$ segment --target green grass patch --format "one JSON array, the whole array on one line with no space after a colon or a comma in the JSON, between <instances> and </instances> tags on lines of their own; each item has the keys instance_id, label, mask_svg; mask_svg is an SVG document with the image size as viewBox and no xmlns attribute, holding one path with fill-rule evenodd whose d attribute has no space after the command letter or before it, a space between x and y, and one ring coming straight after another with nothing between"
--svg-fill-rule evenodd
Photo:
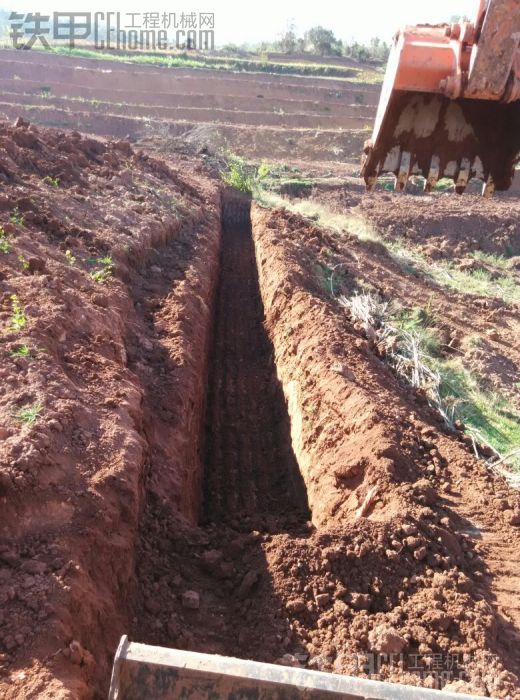
<instances>
[{"instance_id":1,"label":"green grass patch","mask_svg":"<svg viewBox=\"0 0 520 700\"><path fill-rule=\"evenodd\" d=\"M43 405L39 401L29 406L23 407L15 414L17 420L24 425L31 426L37 422L40 417L43 410Z\"/></svg>"},{"instance_id":2,"label":"green grass patch","mask_svg":"<svg viewBox=\"0 0 520 700\"><path fill-rule=\"evenodd\" d=\"M478 442L479 433L494 448L504 456L520 446L520 413L513 409L507 399L499 394L483 390L475 376L462 366L462 361L458 360L442 361L440 369L442 379L441 386L441 396L446 403L453 405L455 417L463 422L467 428L474 432ZM520 471L520 456L514 460L514 467Z\"/></svg>"},{"instance_id":3,"label":"green grass patch","mask_svg":"<svg viewBox=\"0 0 520 700\"><path fill-rule=\"evenodd\" d=\"M511 407L510 402L497 392L492 392L484 388L478 378L464 366L460 358L447 358L442 355L440 339L435 318L429 310L418 307L403 309L393 313L389 322L403 334L409 333L416 339L423 363L439 377L438 393L443 411L453 421L461 421L465 426L466 431L473 435L477 442L486 442L502 455L508 454L520 446L520 413ZM511 465L520 472L520 457L511 459Z\"/></svg>"},{"instance_id":4,"label":"green grass patch","mask_svg":"<svg viewBox=\"0 0 520 700\"><path fill-rule=\"evenodd\" d=\"M315 183L315 181L311 178L295 177L293 178L273 178L265 184L266 189L271 189L283 195L286 195L290 197L298 197L304 195L304 193L310 193Z\"/></svg>"},{"instance_id":5,"label":"green grass patch","mask_svg":"<svg viewBox=\"0 0 520 700\"><path fill-rule=\"evenodd\" d=\"M417 250L410 246L404 246L401 242L393 241L384 241L383 243L392 258L399 266L404 273L416 276L422 276L433 280L434 276L429 269L428 260Z\"/></svg>"},{"instance_id":6,"label":"green grass patch","mask_svg":"<svg viewBox=\"0 0 520 700\"><path fill-rule=\"evenodd\" d=\"M94 259L91 263L98 266L97 269L91 271L90 274L91 279L96 282L102 284L107 283L112 278L114 270L114 263L111 256L105 256L105 257Z\"/></svg>"},{"instance_id":7,"label":"green grass patch","mask_svg":"<svg viewBox=\"0 0 520 700\"><path fill-rule=\"evenodd\" d=\"M174 54L135 52L130 53L99 51L78 47L74 48L55 46L48 49L58 54L130 63L163 66L171 68L184 68L232 71L236 72L267 73L283 75L312 76L328 78L342 79L358 83L381 83L384 76L383 72L370 69L339 65L304 62L281 62L225 56L191 55L184 53Z\"/></svg>"},{"instance_id":8,"label":"green grass patch","mask_svg":"<svg viewBox=\"0 0 520 700\"><path fill-rule=\"evenodd\" d=\"M503 274L496 276L485 269L459 269L450 261L441 261L431 262L415 247L398 240L383 242L393 259L405 273L423 277L431 280L441 286L463 294L494 297L509 303L516 303L520 301L520 287L515 278L506 258L498 256L488 256L488 261L484 260L485 254L475 251L472 255L478 260L489 263L489 259L493 259Z\"/></svg>"},{"instance_id":9,"label":"green grass patch","mask_svg":"<svg viewBox=\"0 0 520 700\"><path fill-rule=\"evenodd\" d=\"M505 397L498 392L490 391L479 378L466 367L461 359L443 354L440 336L435 315L430 309L421 307L405 308L392 301L386 301L376 292L358 292L348 297L338 296L339 304L348 311L352 319L372 328L380 349L384 348L385 360L400 379L410 386L423 392L430 404L438 410L451 429L458 420L477 443L490 445L498 455L509 457L507 465L520 473L520 456L511 456L520 446L520 412L512 408Z\"/></svg>"},{"instance_id":10,"label":"green grass patch","mask_svg":"<svg viewBox=\"0 0 520 700\"><path fill-rule=\"evenodd\" d=\"M437 281L453 290L464 294L495 297L509 303L516 303L520 301L520 288L512 274L506 274L496 277L484 269L470 270L457 269L452 263L431 265L433 276Z\"/></svg>"},{"instance_id":11,"label":"green grass patch","mask_svg":"<svg viewBox=\"0 0 520 700\"><path fill-rule=\"evenodd\" d=\"M409 333L414 335L419 341L420 345L424 352L435 356L440 354L441 344L440 336L434 315L429 311L421 307L417 307L401 309L395 312L392 319L393 323L401 333Z\"/></svg>"},{"instance_id":12,"label":"green grass patch","mask_svg":"<svg viewBox=\"0 0 520 700\"><path fill-rule=\"evenodd\" d=\"M262 190L256 196L258 203L266 207L280 207L309 219L321 227L341 233L349 233L364 241L376 241L381 242L381 237L373 225L361 217L332 211L327 207L312 200L305 200L292 202L273 192Z\"/></svg>"},{"instance_id":13,"label":"green grass patch","mask_svg":"<svg viewBox=\"0 0 520 700\"><path fill-rule=\"evenodd\" d=\"M29 346L25 344L23 344L11 351L10 356L13 358L30 358L31 354Z\"/></svg>"},{"instance_id":14,"label":"green grass patch","mask_svg":"<svg viewBox=\"0 0 520 700\"><path fill-rule=\"evenodd\" d=\"M6 254L10 253L11 250L11 246L7 237L7 235L3 227L4 226L0 226L0 252Z\"/></svg>"},{"instance_id":15,"label":"green grass patch","mask_svg":"<svg viewBox=\"0 0 520 700\"><path fill-rule=\"evenodd\" d=\"M474 250L471 255L474 259L496 269L507 271L512 270L512 262L507 256L493 254L478 250Z\"/></svg>"},{"instance_id":16,"label":"green grass patch","mask_svg":"<svg viewBox=\"0 0 520 700\"><path fill-rule=\"evenodd\" d=\"M11 308L10 325L13 330L20 330L26 325L27 321L26 315L24 310L20 303L19 299L17 295L13 294L10 298L11 302Z\"/></svg>"}]
</instances>

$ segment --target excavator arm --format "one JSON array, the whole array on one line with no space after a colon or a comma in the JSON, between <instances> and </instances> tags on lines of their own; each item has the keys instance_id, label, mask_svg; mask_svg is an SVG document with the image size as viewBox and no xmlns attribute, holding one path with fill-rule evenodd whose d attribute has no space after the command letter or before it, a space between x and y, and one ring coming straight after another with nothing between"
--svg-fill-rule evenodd
<instances>
[{"instance_id":1,"label":"excavator arm","mask_svg":"<svg viewBox=\"0 0 520 700\"><path fill-rule=\"evenodd\" d=\"M403 191L410 175L424 175L426 189L430 191L441 177L453 178L457 192L462 193L471 178L478 178L484 182L483 194L490 195L495 190L507 190L511 185L516 164L520 157L520 0L480 0L476 21L434 26L426 25L407 27L395 36L384 81L372 139L366 142L362 162L362 173L368 189L373 189L380 173L393 173L396 177L396 190Z\"/></svg>"}]
</instances>

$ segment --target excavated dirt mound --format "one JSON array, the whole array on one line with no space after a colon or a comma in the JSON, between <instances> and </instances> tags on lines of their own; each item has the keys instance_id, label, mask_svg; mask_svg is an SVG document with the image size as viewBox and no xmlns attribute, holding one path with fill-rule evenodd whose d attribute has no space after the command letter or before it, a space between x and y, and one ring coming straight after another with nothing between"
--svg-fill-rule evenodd
<instances>
[{"instance_id":1,"label":"excavated dirt mound","mask_svg":"<svg viewBox=\"0 0 520 700\"><path fill-rule=\"evenodd\" d=\"M341 650L359 641L358 651L377 651L380 636L390 625L407 640L400 648L425 654L458 649L473 654L468 676L476 689L474 674L480 674L484 688L492 695L516 691L518 680L477 659L481 650L494 651L509 671L519 672L518 633L520 610L510 582L519 575L514 553L520 534L516 528L519 497L472 458L462 443L444 433L441 422L420 396L406 393L375 354L367 341L352 328L316 277L315 262L322 249L341 245L341 238L323 231L286 212L254 212L254 235L267 322L275 349L277 368L288 402L295 452L308 489L309 502L318 532L337 523L343 525L343 545L330 557L341 562L351 549L366 579L368 614L363 623L364 638L356 640L352 617ZM463 602L465 613L456 612L459 602L447 592L447 579L472 582L457 589L470 597ZM357 602L346 575L339 598L347 603L347 620ZM329 611L331 628L321 638L337 639L336 621L342 617ZM379 529L379 545L363 546L375 527ZM372 576L380 579L384 603L373 601L378 587ZM343 252L355 256L359 247L344 241ZM440 598L435 589L439 574L443 582ZM391 583L396 574L401 575L400 588ZM445 630L437 617L447 615ZM384 570L389 560L392 573ZM355 541L360 527L363 535Z\"/></svg>"},{"instance_id":2,"label":"excavated dirt mound","mask_svg":"<svg viewBox=\"0 0 520 700\"><path fill-rule=\"evenodd\" d=\"M204 301L212 296L219 245L219 193L213 182L202 174L194 181L179 173L200 168L197 163L178 162L178 170L131 150L127 142L104 144L78 135L39 130L21 123L16 128L0 127L0 218L3 244L0 261L2 356L0 514L0 657L2 698L105 696L114 649L121 633L128 629L134 589L135 546L147 466L153 454L170 461L159 487L171 490L171 508L189 520L198 507L200 460L196 447L200 436L210 310ZM167 286L171 313L152 338L146 323L153 281ZM148 424L144 418L149 400L163 420ZM152 474L146 486L152 495L156 486ZM149 379L157 367L155 387Z\"/></svg>"}]
</instances>

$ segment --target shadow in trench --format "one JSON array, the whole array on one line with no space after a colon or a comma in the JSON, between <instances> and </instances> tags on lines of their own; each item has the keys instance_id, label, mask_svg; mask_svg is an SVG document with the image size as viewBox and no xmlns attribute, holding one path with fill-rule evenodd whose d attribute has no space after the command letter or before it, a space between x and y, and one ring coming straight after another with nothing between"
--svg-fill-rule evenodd
<instances>
[{"instance_id":1,"label":"shadow in trench","mask_svg":"<svg viewBox=\"0 0 520 700\"><path fill-rule=\"evenodd\" d=\"M206 419L205 454L205 479L202 523L224 522L243 531L253 529L271 531L281 531L308 520L310 516L306 490L291 444L289 418L281 385L277 378L272 347L263 323L264 317L251 231L250 202L246 197L234 194L226 197L223 204L223 234L219 285L217 291L213 345L210 359Z\"/></svg>"}]
</instances>

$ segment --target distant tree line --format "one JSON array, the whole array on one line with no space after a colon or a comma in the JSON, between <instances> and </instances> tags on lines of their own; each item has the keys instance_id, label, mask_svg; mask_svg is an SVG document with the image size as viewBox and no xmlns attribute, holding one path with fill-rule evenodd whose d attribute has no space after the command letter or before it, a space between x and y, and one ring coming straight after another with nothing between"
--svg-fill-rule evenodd
<instances>
[{"instance_id":1,"label":"distant tree line","mask_svg":"<svg viewBox=\"0 0 520 700\"><path fill-rule=\"evenodd\" d=\"M321 26L314 27L305 32L303 36L297 36L295 26L291 23L277 41L270 43L263 43L255 49L261 52L273 51L288 54L299 54L306 53L323 57L330 56L344 56L362 62L370 62L385 63L389 57L390 45L376 37L370 40L369 44L363 44L356 41L350 43L337 38L332 31ZM248 48L229 44L222 48L226 50L235 51Z\"/></svg>"},{"instance_id":2,"label":"distant tree line","mask_svg":"<svg viewBox=\"0 0 520 700\"><path fill-rule=\"evenodd\" d=\"M350 43L337 38L332 31L321 26L314 27L309 30L301 37L297 37L294 29L294 25L290 25L277 43L277 50L287 53L303 52L321 56L344 56L361 61L376 61L385 62L388 58L390 47L386 42L382 42L379 38L373 38L368 45L357 42Z\"/></svg>"}]
</instances>

